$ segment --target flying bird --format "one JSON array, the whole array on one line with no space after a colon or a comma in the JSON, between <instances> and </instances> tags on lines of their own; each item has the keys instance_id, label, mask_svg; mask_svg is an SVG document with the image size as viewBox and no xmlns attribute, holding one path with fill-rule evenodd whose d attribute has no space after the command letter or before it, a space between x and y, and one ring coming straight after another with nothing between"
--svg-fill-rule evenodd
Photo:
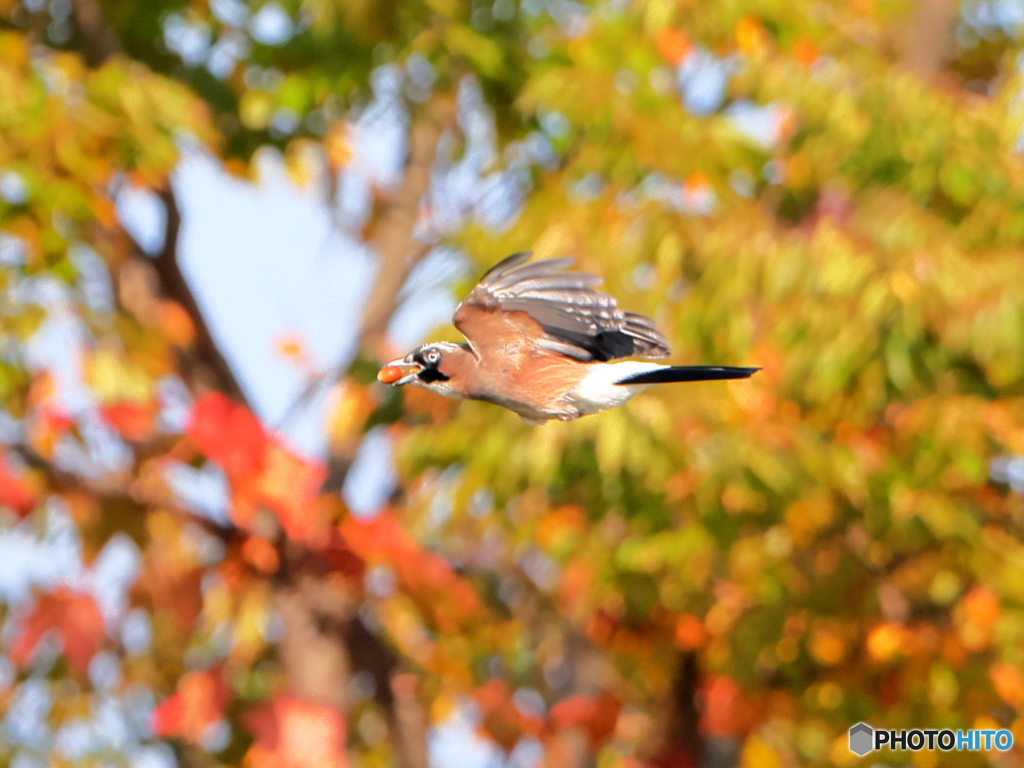
<instances>
[{"instance_id":1,"label":"flying bird","mask_svg":"<svg viewBox=\"0 0 1024 768\"><path fill-rule=\"evenodd\" d=\"M570 257L529 262L530 252L512 254L492 267L455 310L452 322L469 343L438 342L422 345L380 370L378 380L394 386L413 384L447 397L488 401L512 410L532 425L555 419L567 421L617 406L656 383L749 378L759 367L673 366L638 361L611 362L628 356L661 360L671 353L666 339L646 316L620 310L614 297L595 289L602 279L587 273L563 271L574 262Z\"/></svg>"}]
</instances>

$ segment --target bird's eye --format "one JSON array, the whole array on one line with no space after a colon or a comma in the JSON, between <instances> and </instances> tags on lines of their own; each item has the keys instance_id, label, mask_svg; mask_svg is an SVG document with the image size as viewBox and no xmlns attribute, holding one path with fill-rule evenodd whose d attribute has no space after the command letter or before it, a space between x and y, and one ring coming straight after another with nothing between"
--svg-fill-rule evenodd
<instances>
[{"instance_id":1,"label":"bird's eye","mask_svg":"<svg viewBox=\"0 0 1024 768\"><path fill-rule=\"evenodd\" d=\"M427 362L432 363L438 362L440 358L440 354L435 350L430 350L425 354L425 358Z\"/></svg>"}]
</instances>

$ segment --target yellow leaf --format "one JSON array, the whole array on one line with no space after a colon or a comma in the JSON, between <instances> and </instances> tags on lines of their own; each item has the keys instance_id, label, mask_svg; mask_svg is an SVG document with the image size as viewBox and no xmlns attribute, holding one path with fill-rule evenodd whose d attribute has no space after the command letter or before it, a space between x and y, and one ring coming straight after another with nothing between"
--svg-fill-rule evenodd
<instances>
[{"instance_id":1,"label":"yellow leaf","mask_svg":"<svg viewBox=\"0 0 1024 768\"><path fill-rule=\"evenodd\" d=\"M833 632L826 629L818 629L813 632L810 640L809 649L813 657L824 665L832 666L840 662L846 653L846 647L843 639Z\"/></svg>"},{"instance_id":2,"label":"yellow leaf","mask_svg":"<svg viewBox=\"0 0 1024 768\"><path fill-rule=\"evenodd\" d=\"M875 659L881 661L886 661L900 653L906 644L909 634L905 627L896 623L885 623L872 630L867 639L867 648L870 655Z\"/></svg>"},{"instance_id":3,"label":"yellow leaf","mask_svg":"<svg viewBox=\"0 0 1024 768\"><path fill-rule=\"evenodd\" d=\"M775 751L765 742L757 736L751 736L746 741L741 758L741 768L781 768L781 763Z\"/></svg>"},{"instance_id":4,"label":"yellow leaf","mask_svg":"<svg viewBox=\"0 0 1024 768\"><path fill-rule=\"evenodd\" d=\"M267 611L267 602L265 593L259 589L252 589L246 595L238 611L235 624L233 654L244 659L252 659L261 651L264 645L263 629L266 621Z\"/></svg>"},{"instance_id":5,"label":"yellow leaf","mask_svg":"<svg viewBox=\"0 0 1024 768\"><path fill-rule=\"evenodd\" d=\"M335 122L329 129L324 139L324 145L331 171L337 171L348 165L352 158L351 139L348 123L343 122Z\"/></svg>"},{"instance_id":6,"label":"yellow leaf","mask_svg":"<svg viewBox=\"0 0 1024 768\"><path fill-rule=\"evenodd\" d=\"M453 53L460 54L471 62L485 75L491 77L498 75L501 71L503 64L503 57L501 49L498 44L465 25L452 25L447 29L446 42Z\"/></svg>"},{"instance_id":7,"label":"yellow leaf","mask_svg":"<svg viewBox=\"0 0 1024 768\"><path fill-rule=\"evenodd\" d=\"M85 364L87 381L99 400L106 402L127 402L141 404L147 403L152 399L153 382L141 369L123 360L114 351L107 349L100 349L88 357Z\"/></svg>"},{"instance_id":8,"label":"yellow leaf","mask_svg":"<svg viewBox=\"0 0 1024 768\"><path fill-rule=\"evenodd\" d=\"M248 90L242 95L239 106L239 116L244 126L252 130L260 130L268 126L273 116L274 108L273 100L268 92L257 90Z\"/></svg>"},{"instance_id":9,"label":"yellow leaf","mask_svg":"<svg viewBox=\"0 0 1024 768\"><path fill-rule=\"evenodd\" d=\"M317 172L322 164L317 144L305 139L300 139L290 143L287 149L284 160L285 168L292 181L299 187L306 187L316 178Z\"/></svg>"},{"instance_id":10,"label":"yellow leaf","mask_svg":"<svg viewBox=\"0 0 1024 768\"><path fill-rule=\"evenodd\" d=\"M357 439L366 420L373 408L373 402L366 389L347 381L340 383L333 388L330 395L328 434L332 446L341 447Z\"/></svg>"}]
</instances>

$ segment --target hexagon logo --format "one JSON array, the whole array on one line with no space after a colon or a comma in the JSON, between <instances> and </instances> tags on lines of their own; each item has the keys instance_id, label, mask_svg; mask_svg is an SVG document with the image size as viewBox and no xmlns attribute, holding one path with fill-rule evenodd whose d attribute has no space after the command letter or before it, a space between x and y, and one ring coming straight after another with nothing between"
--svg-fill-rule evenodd
<instances>
[{"instance_id":1,"label":"hexagon logo","mask_svg":"<svg viewBox=\"0 0 1024 768\"><path fill-rule=\"evenodd\" d=\"M862 757L872 751L873 747L873 729L865 723L861 722L849 728L849 749L855 754Z\"/></svg>"}]
</instances>

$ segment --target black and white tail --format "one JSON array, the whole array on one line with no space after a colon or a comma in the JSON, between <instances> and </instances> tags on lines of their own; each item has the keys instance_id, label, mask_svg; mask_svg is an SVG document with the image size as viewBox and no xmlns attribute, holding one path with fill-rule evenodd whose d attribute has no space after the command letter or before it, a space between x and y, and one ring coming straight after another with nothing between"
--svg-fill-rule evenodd
<instances>
[{"instance_id":1,"label":"black and white tail","mask_svg":"<svg viewBox=\"0 0 1024 768\"><path fill-rule=\"evenodd\" d=\"M599 363L588 366L589 370L569 397L577 406L582 414L593 413L620 405L651 385L670 382L685 382L747 378L760 369L749 367L697 366L670 366L638 361L627 361L619 363Z\"/></svg>"},{"instance_id":2,"label":"black and white tail","mask_svg":"<svg viewBox=\"0 0 1024 768\"><path fill-rule=\"evenodd\" d=\"M698 381L744 379L761 369L756 367L712 366L659 366L656 368L628 375L615 382L618 385L644 385L675 382L691 382Z\"/></svg>"}]
</instances>

